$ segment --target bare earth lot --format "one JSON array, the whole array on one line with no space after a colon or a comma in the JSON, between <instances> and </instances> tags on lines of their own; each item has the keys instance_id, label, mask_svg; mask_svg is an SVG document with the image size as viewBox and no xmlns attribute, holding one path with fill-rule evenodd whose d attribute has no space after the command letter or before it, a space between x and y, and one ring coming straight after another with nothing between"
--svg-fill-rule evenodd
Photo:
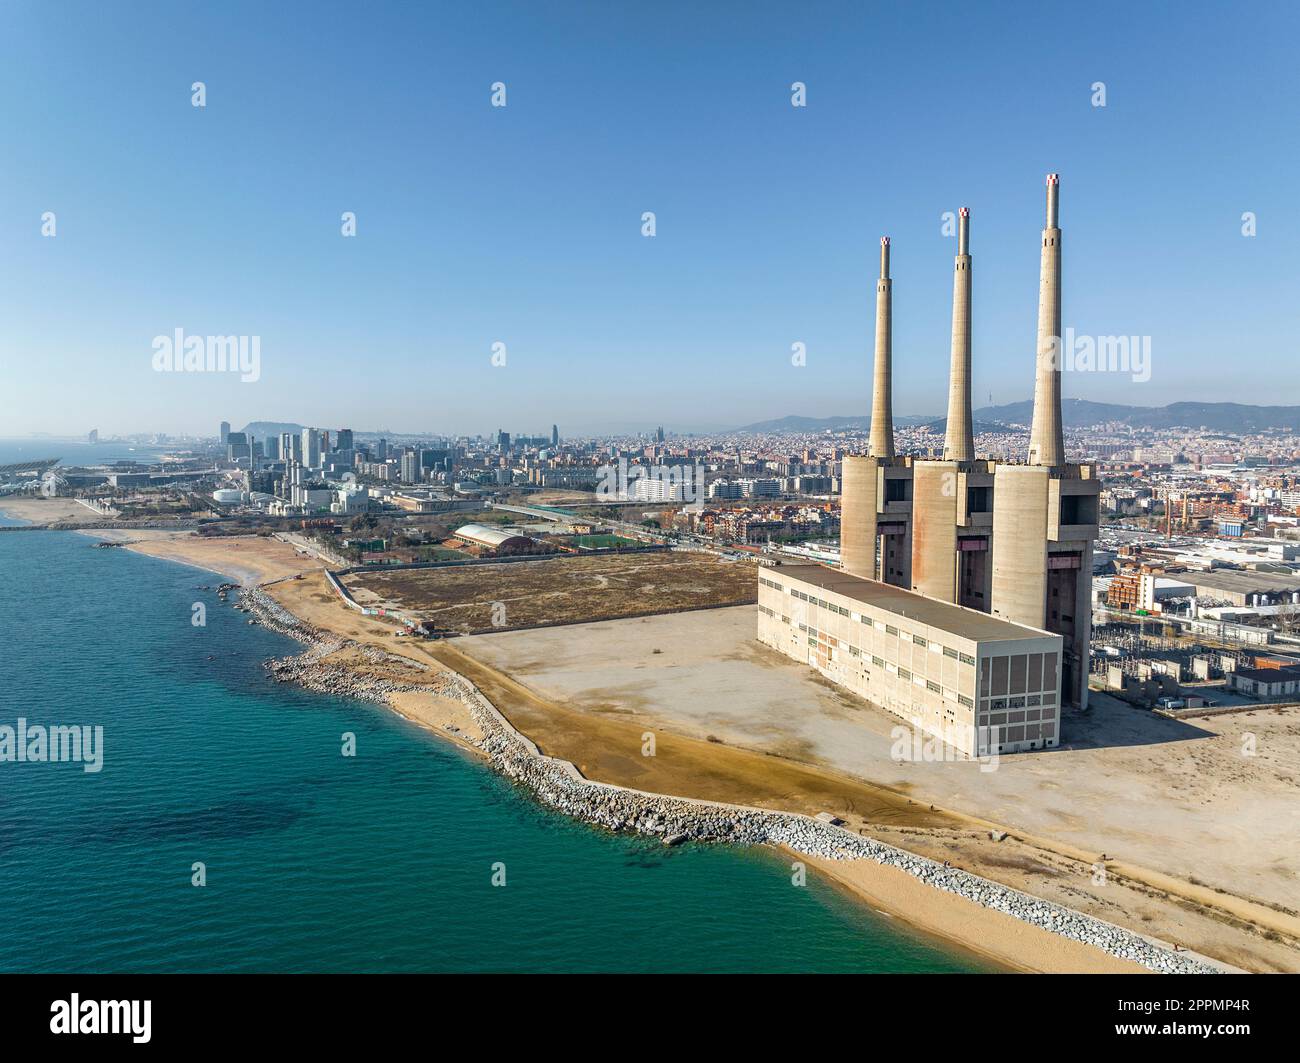
<instances>
[{"instance_id":1,"label":"bare earth lot","mask_svg":"<svg viewBox=\"0 0 1300 1063\"><path fill-rule=\"evenodd\" d=\"M51 498L28 496L7 496L0 499L0 512L12 518L42 525L59 523L64 521L85 522L108 520L112 518L100 514L72 498L61 497Z\"/></svg>"},{"instance_id":2,"label":"bare earth lot","mask_svg":"<svg viewBox=\"0 0 1300 1063\"><path fill-rule=\"evenodd\" d=\"M1254 969L1300 969L1300 957L1284 940L1300 926L1300 715L1264 709L1246 715L1174 722L1097 695L1089 715L1066 717L1062 749L1004 757L989 772L973 761L902 762L890 756L897 719L838 689L754 641L755 608L739 608L478 636L455 643L457 649L576 715L624 722L632 755L638 734L656 728L829 768L976 821L1008 826L1016 838L993 844L979 829L939 829L885 822L870 833L1106 918ZM577 747L556 755L593 758L577 735L548 735L552 743ZM1189 911L1188 900L1212 904L1223 911L1213 920ZM1227 933L1232 924L1257 923L1259 932ZM1243 755L1248 733L1255 734L1256 756ZM1094 880L1102 852L1108 857L1100 885ZM848 819L857 809L834 808Z\"/></svg>"},{"instance_id":3,"label":"bare earth lot","mask_svg":"<svg viewBox=\"0 0 1300 1063\"><path fill-rule=\"evenodd\" d=\"M756 575L753 566L691 551L564 558L497 565L355 574L345 580L359 603L367 605L385 605L432 620L439 628L465 633L550 624L570 624L676 610L754 602L756 595Z\"/></svg>"}]
</instances>

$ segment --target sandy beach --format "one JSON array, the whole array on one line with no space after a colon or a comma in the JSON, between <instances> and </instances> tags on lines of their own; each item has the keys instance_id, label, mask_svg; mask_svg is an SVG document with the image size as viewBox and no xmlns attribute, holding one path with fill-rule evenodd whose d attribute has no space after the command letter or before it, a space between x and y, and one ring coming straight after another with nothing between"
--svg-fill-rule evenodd
<instances>
[{"instance_id":1,"label":"sandy beach","mask_svg":"<svg viewBox=\"0 0 1300 1063\"><path fill-rule=\"evenodd\" d=\"M549 755L571 761L589 779L652 792L816 815L830 809L851 829L1109 921L1247 970L1295 970L1300 963L1288 938L1269 939L1248 917L1283 913L1167 876L1140 867L1116 868L1107 893L1099 896L1084 889L1094 855L1048 837L1016 836L995 847L987 840L990 820L961 811L960 803L934 804L914 787L882 784L835 769L788 744L778 751L748 749L669 726L671 721L645 718L614 703L593 706L551 697L485 660L477 650L499 635L430 642L395 637L396 625L343 608L324 581L320 563L275 540L208 539L161 532L127 548L200 566L249 585L274 581L266 589L280 604L312 626L470 679L513 725ZM1141 970L1094 947L1074 942L945 892L922 886L906 873L868 861L808 861L811 872L826 875L876 909L1012 970L1047 972ZM392 694L392 708L406 718L469 750L473 723L454 702L426 693ZM646 730L654 732L659 752L654 758L639 755ZM1193 902L1199 892L1218 900L1215 912L1199 911ZM1225 913L1238 901L1243 906L1236 917ZM566 629L548 629L552 638Z\"/></svg>"},{"instance_id":2,"label":"sandy beach","mask_svg":"<svg viewBox=\"0 0 1300 1063\"><path fill-rule=\"evenodd\" d=\"M322 562L298 552L294 547L277 539L253 536L202 537L188 531L163 531L143 529L93 529L80 532L104 541L126 541L132 551L167 560L186 564L222 575L231 581L249 587L323 568Z\"/></svg>"}]
</instances>

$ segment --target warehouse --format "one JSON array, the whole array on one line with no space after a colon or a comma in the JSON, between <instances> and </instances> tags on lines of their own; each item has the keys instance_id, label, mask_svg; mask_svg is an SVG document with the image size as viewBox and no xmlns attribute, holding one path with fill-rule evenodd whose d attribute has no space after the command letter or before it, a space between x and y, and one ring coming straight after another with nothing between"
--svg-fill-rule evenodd
<instances>
[{"instance_id":1,"label":"warehouse","mask_svg":"<svg viewBox=\"0 0 1300 1063\"><path fill-rule=\"evenodd\" d=\"M455 530L454 536L466 543L493 550L512 549L529 546L535 541L527 536L519 535L507 530L480 524L467 524Z\"/></svg>"},{"instance_id":2,"label":"warehouse","mask_svg":"<svg viewBox=\"0 0 1300 1063\"><path fill-rule=\"evenodd\" d=\"M1199 595L1226 601L1237 607L1267 605L1300 601L1300 576L1285 576L1248 571L1218 569L1208 572L1184 572L1179 577L1193 585Z\"/></svg>"},{"instance_id":3,"label":"warehouse","mask_svg":"<svg viewBox=\"0 0 1300 1063\"><path fill-rule=\"evenodd\" d=\"M814 564L784 562L759 570L758 637L761 642L815 669L832 681L971 757L1053 747L1059 742L1062 637L893 586Z\"/></svg>"}]
</instances>

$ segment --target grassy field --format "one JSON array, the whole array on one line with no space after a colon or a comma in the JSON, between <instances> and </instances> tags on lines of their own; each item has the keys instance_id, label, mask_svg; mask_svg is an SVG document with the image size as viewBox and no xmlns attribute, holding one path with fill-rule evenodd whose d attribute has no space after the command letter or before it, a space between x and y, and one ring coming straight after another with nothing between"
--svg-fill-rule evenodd
<instances>
[{"instance_id":1,"label":"grassy field","mask_svg":"<svg viewBox=\"0 0 1300 1063\"><path fill-rule=\"evenodd\" d=\"M357 573L345 579L359 601L369 605L383 603L430 620L440 628L467 633L562 623L579 623L686 609L751 603L756 600L756 569L745 562L727 562L705 554L667 552L624 555L571 556L541 561L447 569Z\"/></svg>"}]
</instances>

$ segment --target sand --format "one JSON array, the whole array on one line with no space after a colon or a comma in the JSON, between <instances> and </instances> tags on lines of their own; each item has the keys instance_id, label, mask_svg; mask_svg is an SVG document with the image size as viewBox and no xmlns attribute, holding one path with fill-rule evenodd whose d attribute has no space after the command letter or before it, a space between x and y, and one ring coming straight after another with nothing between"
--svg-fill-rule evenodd
<instances>
[{"instance_id":1,"label":"sand","mask_svg":"<svg viewBox=\"0 0 1300 1063\"><path fill-rule=\"evenodd\" d=\"M1146 934L1249 970L1300 970L1293 939L1262 926L1256 917L1272 918L1289 931L1294 912L1163 870L1165 862L1132 859L1118 842L1157 826L1177 801L1165 798L1154 808L1123 803L1106 809L1110 786L1145 786L1170 745L1150 740L1136 747L1140 767L1104 764L1116 751L1098 744L1095 757L1070 770L1066 755L1048 768L1066 773L1059 782L1025 760L1024 767L971 775L968 764L898 765L887 758L862 761L892 719L752 642L753 606L430 642L395 637L395 625L342 607L313 562L277 542L221 540L200 542L169 535L131 548L249 577L263 573L278 581L267 589L290 610L317 627L467 676L521 732L548 754L570 760L589 778L661 793L811 813L832 810L856 830ZM985 910L869 861L815 867L874 906L1008 967L1038 971L1118 970L1107 954ZM1100 831L1113 858L1103 888L1090 885L1098 852L1077 846L1079 829L1014 832L1016 816L1052 829L1054 816L1040 814L1061 799L1087 830ZM466 718L442 698L417 695L394 699L397 712L454 741L447 724L466 730ZM1255 853L1252 874L1294 875L1289 844ZM1248 797L1253 779L1208 779L1201 783L1217 793L1226 782L1233 800ZM1013 829L1013 836L997 844L987 837L990 824ZM655 735L655 757L641 755L646 733ZM1105 785L1088 787L1094 773ZM1275 756L1282 741L1269 738Z\"/></svg>"},{"instance_id":2,"label":"sand","mask_svg":"<svg viewBox=\"0 0 1300 1063\"><path fill-rule=\"evenodd\" d=\"M866 860L832 861L790 853L791 860L800 860L884 914L898 918L924 932L938 936L1012 970L1037 973L1090 973L1151 974L1145 967L1112 956L1092 946L1070 940L958 896L917 885L915 878L901 869Z\"/></svg>"},{"instance_id":3,"label":"sand","mask_svg":"<svg viewBox=\"0 0 1300 1063\"><path fill-rule=\"evenodd\" d=\"M105 535L100 529L89 533L101 538L138 539L127 547L136 552L188 564L224 575L231 581L250 586L323 569L320 561L302 554L290 545L275 539L252 536L201 537L190 532L142 531L132 529Z\"/></svg>"},{"instance_id":4,"label":"sand","mask_svg":"<svg viewBox=\"0 0 1300 1063\"><path fill-rule=\"evenodd\" d=\"M63 522L88 522L110 520L110 516L96 512L72 498L49 498L26 496L0 496L0 513L11 518L41 525Z\"/></svg>"}]
</instances>

